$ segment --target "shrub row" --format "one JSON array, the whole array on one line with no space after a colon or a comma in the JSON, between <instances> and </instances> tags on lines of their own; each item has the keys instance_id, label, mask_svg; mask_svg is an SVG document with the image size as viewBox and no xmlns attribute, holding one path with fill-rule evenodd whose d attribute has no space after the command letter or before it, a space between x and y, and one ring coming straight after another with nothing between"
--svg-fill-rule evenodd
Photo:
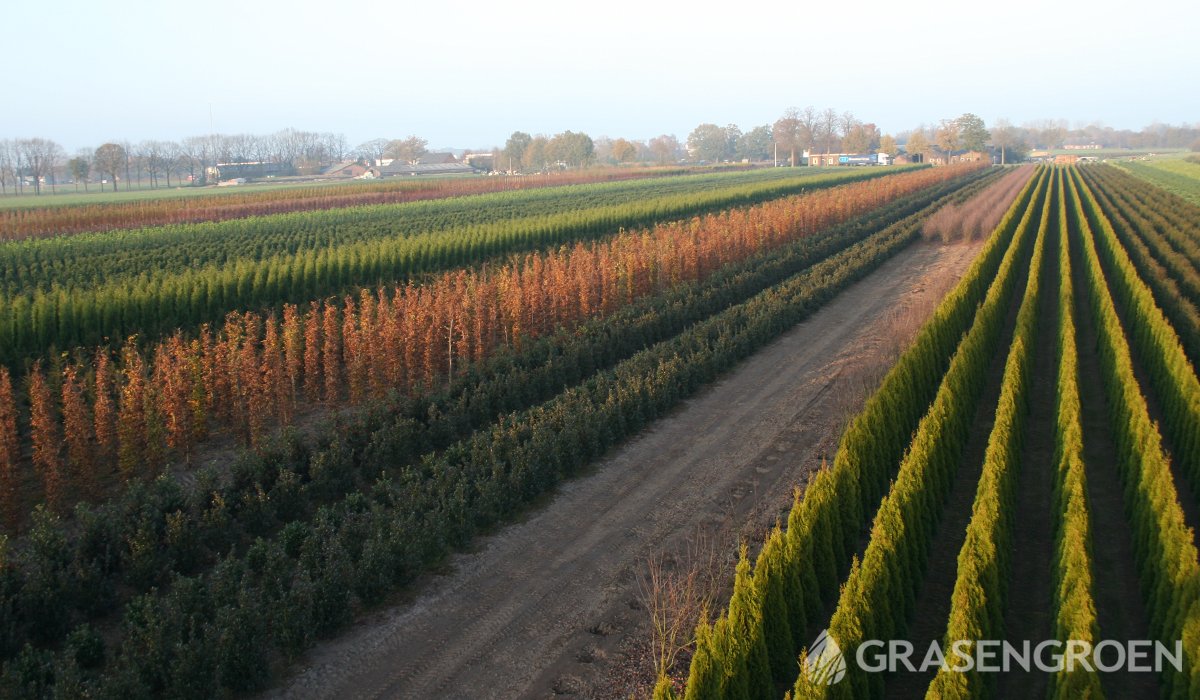
<instances>
[{"instance_id":1,"label":"shrub row","mask_svg":"<svg viewBox=\"0 0 1200 700\"><path fill-rule=\"evenodd\" d=\"M411 394L438 386L470 363L597 315L601 316L673 285L709 276L721 267L789 243L955 177L962 171L930 169L895 179L850 185L610 237L601 242L529 255L497 269L448 271L419 284L365 290L356 297L313 303L306 309L285 304L280 317L253 313L231 314L222 325L186 335L180 331L141 352L135 339L127 342L115 357L104 347L47 371L35 363L19 386L28 386L30 428L25 439L48 506L60 510L69 503L70 486L84 486L85 492L158 471L170 458L185 462L210 433L228 429L253 446L280 424L290 424L305 402L356 403L391 392ZM7 410L10 397L0 392L0 413L19 412ZM0 469L0 493L12 484ZM0 447L0 468L13 456ZM119 474L96 469L111 466L115 454Z\"/></svg>"},{"instance_id":2,"label":"shrub row","mask_svg":"<svg viewBox=\"0 0 1200 700\"><path fill-rule=\"evenodd\" d=\"M57 655L28 648L6 667L6 686L40 692L87 692L99 697L209 697L223 690L251 690L264 684L275 652L290 656L347 623L356 604L370 604L407 579L424 563L434 561L478 531L514 513L536 495L674 405L677 401L797 323L851 282L861 278L918 235L919 222L906 220L820 263L813 268L640 353L542 405L509 417L440 453L380 478L373 486L319 511L311 524L287 525L276 539L256 541L242 557L225 557L208 575L175 578L165 594L138 596L124 611L120 647L107 653L102 675L86 669L96 659L69 648ZM333 445L312 467L336 474L350 468L348 451ZM377 432L377 458L388 463L387 450L408 440L401 427Z\"/></svg>"},{"instance_id":3,"label":"shrub row","mask_svg":"<svg viewBox=\"0 0 1200 700\"><path fill-rule=\"evenodd\" d=\"M1117 450L1117 463L1125 488L1126 505L1150 620L1151 635L1169 645L1182 639L1184 652L1184 668L1181 674L1168 667L1164 669L1167 698L1200 697L1200 593L1200 565L1192 531L1187 528L1171 472L1170 460L1163 449L1161 435L1153 422L1134 373L1130 345L1120 321L1098 250L1097 240L1104 237L1092 229L1073 178L1069 178L1067 190L1069 227L1081 250L1090 309L1097 323L1103 380L1109 401L1112 433Z\"/></svg>"},{"instance_id":4,"label":"shrub row","mask_svg":"<svg viewBox=\"0 0 1200 700\"><path fill-rule=\"evenodd\" d=\"M1078 381L1079 375L1075 320L1075 298L1065 201L1058 206L1059 228L1058 254L1060 283L1057 334L1058 363L1055 402L1055 470L1054 493L1055 537L1053 623L1054 637L1060 641L1079 640L1095 645L1099 637L1094 587L1094 561L1092 555L1092 527L1083 454L1083 432ZM1083 697L1100 700L1104 698L1098 674L1080 664L1072 669L1063 668L1050 678L1050 700L1073 700Z\"/></svg>"},{"instance_id":5,"label":"shrub row","mask_svg":"<svg viewBox=\"0 0 1200 700\"><path fill-rule=\"evenodd\" d=\"M1143 210L1147 217L1172 244L1178 246L1194 264L1200 265L1200 258L1196 254L1195 242L1200 238L1200 206L1179 196L1115 168L1108 166L1088 171L1088 175L1098 178L1105 182L1119 184L1121 193Z\"/></svg>"},{"instance_id":6,"label":"shrub row","mask_svg":"<svg viewBox=\"0 0 1200 700\"><path fill-rule=\"evenodd\" d=\"M816 473L789 513L787 532L773 535L760 553L753 577L739 576L727 613L710 625L701 623L686 690L687 698L736 697L774 681L788 685L796 674L795 655L809 640L805 638L808 628L836 598L841 574L850 561L862 531L910 441L912 432L932 401L956 347L997 275L1012 268L1018 241L1027 239L1032 206L1044 197L1044 172L1027 184L959 284L951 291L845 432L831 468ZM771 669L765 678L761 667L764 654Z\"/></svg>"},{"instance_id":7,"label":"shrub row","mask_svg":"<svg viewBox=\"0 0 1200 700\"><path fill-rule=\"evenodd\" d=\"M1166 191L1200 206L1200 169L1193 163L1172 160L1149 163L1127 162L1120 163L1120 168L1134 174L1141 179L1145 180Z\"/></svg>"},{"instance_id":8,"label":"shrub row","mask_svg":"<svg viewBox=\"0 0 1200 700\"><path fill-rule=\"evenodd\" d=\"M48 289L29 279L0 296L0 362L11 365L25 357L42 355L50 348L69 349L79 345L96 345L133 334L155 335L206 322L218 322L230 311L275 307L494 260L518 253L552 248L571 242L606 237L620 230L765 201L789 194L845 184L864 176L836 174L767 182L591 207L585 205L544 215L521 214L520 218L494 218L499 214L478 202L469 210L485 220L465 227L443 221L412 230L397 223L398 211L353 210L289 215L278 221L243 220L201 225L238 229L215 237L217 249L196 251L169 249L169 258L134 260L136 253L123 247L124 233L104 233L103 245L114 247L115 259L91 261L74 250L95 248L99 245L68 237L59 245L71 252L71 260L45 271L56 284ZM306 245L273 253L267 244L270 234L288 241L303 235ZM189 238L173 231L148 237L157 247L165 239ZM76 264L91 268L91 275L75 275ZM901 173L882 176L884 180L907 177Z\"/></svg>"},{"instance_id":9,"label":"shrub row","mask_svg":"<svg viewBox=\"0 0 1200 700\"><path fill-rule=\"evenodd\" d=\"M0 240L60 236L64 234L176 223L221 220L278 213L456 197L494 192L629 180L638 180L686 174L687 170L679 168L655 168L633 170L550 173L532 176L420 179L391 178L383 181L310 185L301 187L273 187L249 191L238 188L215 193L210 189L175 192L142 192L131 198L126 192L124 201L75 201L71 203L49 202L35 206L0 208Z\"/></svg>"},{"instance_id":10,"label":"shrub row","mask_svg":"<svg viewBox=\"0 0 1200 700\"><path fill-rule=\"evenodd\" d=\"M1173 248L1153 225L1145 219L1139 204L1121 197L1120 184L1093 178L1090 173L1082 178L1087 183L1105 218L1109 221L1140 276L1151 289L1156 301L1180 336L1181 342L1193 364L1200 358L1200 309L1196 306L1200 301L1200 274L1191 262Z\"/></svg>"},{"instance_id":11,"label":"shrub row","mask_svg":"<svg viewBox=\"0 0 1200 700\"><path fill-rule=\"evenodd\" d=\"M1020 460L1029 405L1029 393L1033 359L1039 336L1038 321L1041 298L1042 266L1051 233L1047 214L1060 208L1061 183L1057 181L1039 229L1012 340L1002 377L1000 394L964 541L957 558L957 574L951 598L951 612L945 635L944 650L961 640L1004 639L1004 618L1008 594L1016 484L1022 467ZM929 695L946 700L989 697L996 677L973 670L964 672L943 665L930 685Z\"/></svg>"},{"instance_id":12,"label":"shrub row","mask_svg":"<svg viewBox=\"0 0 1200 700\"><path fill-rule=\"evenodd\" d=\"M1045 228L1050 200L1049 191L1039 208L1041 225L1023 227L950 365L933 403L921 421L900 466L891 489L878 508L861 563L855 558L828 628L830 634L850 656L865 639L901 639L913 612L932 540L973 423L977 405L986 386L989 367L999 348L1016 287L1038 231ZM867 673L850 663L845 682L830 686L814 684L804 675L797 679L795 698L883 698L885 678L880 674Z\"/></svg>"},{"instance_id":13,"label":"shrub row","mask_svg":"<svg viewBox=\"0 0 1200 700\"><path fill-rule=\"evenodd\" d=\"M258 217L220 223L136 228L103 233L0 245L0 267L4 291L66 287L116 281L148 272L159 274L192 266L269 258L273 256L387 238L402 238L439 231L458 230L516 220L551 220L564 214L655 202L665 205L688 196L701 204L717 194L737 192L747 195L783 188L786 194L805 180L819 180L830 175L827 171L794 171L788 172L759 172L663 178L510 192L409 203L397 206L344 208L293 216Z\"/></svg>"},{"instance_id":14,"label":"shrub row","mask_svg":"<svg viewBox=\"0 0 1200 700\"><path fill-rule=\"evenodd\" d=\"M1090 189L1075 176L1071 185L1081 193L1081 210L1094 237L1095 246L1106 269L1107 286L1117 304L1118 314L1124 316L1127 336L1149 378L1149 382L1160 402L1166 435L1172 443L1175 462L1192 485L1193 494L1200 494L1200 381L1182 346L1178 335L1156 303L1152 292L1139 276L1128 254L1118 240L1111 224L1102 214Z\"/></svg>"},{"instance_id":15,"label":"shrub row","mask_svg":"<svg viewBox=\"0 0 1200 700\"><path fill-rule=\"evenodd\" d=\"M1153 233L1194 270L1200 270L1200 208L1158 188L1112 167L1082 169L1079 174L1094 190L1103 191L1113 198L1112 211L1131 214L1138 222L1140 231Z\"/></svg>"},{"instance_id":16,"label":"shrub row","mask_svg":"<svg viewBox=\"0 0 1200 700\"><path fill-rule=\"evenodd\" d=\"M718 271L706 280L680 286L620 309L613 315L526 345L521 352L503 352L483 364L471 365L444 390L372 409L362 418L330 428L312 451L291 432L275 447L237 461L228 480L218 481L214 473L203 471L190 495L169 478L138 486L120 498L97 509L81 507L74 526L41 516L4 572L0 610L5 653L13 653L24 638L44 643L56 641L77 623L110 608L118 591L142 591L168 583L173 576L205 569L230 548L278 530L283 523L311 519L318 506L335 501L354 488L369 489L387 465L391 470L417 465L422 455L442 448L510 411L524 409L655 342L674 336L689 325L734 304L948 196L967 197L990 178L975 176L923 190L837 227ZM336 460L337 470L325 466Z\"/></svg>"}]
</instances>

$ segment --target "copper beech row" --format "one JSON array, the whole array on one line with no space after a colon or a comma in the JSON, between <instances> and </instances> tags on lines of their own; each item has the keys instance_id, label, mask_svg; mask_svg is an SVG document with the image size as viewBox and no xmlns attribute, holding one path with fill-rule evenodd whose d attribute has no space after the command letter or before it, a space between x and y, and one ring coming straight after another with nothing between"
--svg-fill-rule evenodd
<instances>
[{"instance_id":1,"label":"copper beech row","mask_svg":"<svg viewBox=\"0 0 1200 700\"><path fill-rule=\"evenodd\" d=\"M627 303L682 282L701 279L725 265L803 237L921 189L960 176L972 165L908 172L620 235L598 242L527 255L506 265L448 272L424 284L364 289L357 295L283 307L281 313L232 312L221 326L186 335L181 331L143 351L132 337L120 349L101 348L49 375L44 363L35 363L24 381L16 382L0 367L0 487L8 514L16 512L23 469L34 468L43 492L42 499L55 509L66 505L72 494L89 494L108 485L115 473L120 482L156 474L169 460L188 461L199 443L217 431L233 434L249 447L317 405L353 404L394 391L411 394L437 387L469 363L478 362L504 346L521 347L522 342L618 309ZM28 399L28 412L18 410L22 392Z\"/></svg>"}]
</instances>

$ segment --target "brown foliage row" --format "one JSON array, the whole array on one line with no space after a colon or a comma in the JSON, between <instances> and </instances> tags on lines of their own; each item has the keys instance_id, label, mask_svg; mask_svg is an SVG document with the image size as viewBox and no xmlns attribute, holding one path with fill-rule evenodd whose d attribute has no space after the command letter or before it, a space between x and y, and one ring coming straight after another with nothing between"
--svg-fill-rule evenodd
<instances>
[{"instance_id":1,"label":"brown foliage row","mask_svg":"<svg viewBox=\"0 0 1200 700\"><path fill-rule=\"evenodd\" d=\"M1035 166L1027 165L1016 168L1010 173L966 202L949 204L941 208L929 217L924 224L923 232L927 238L949 242L953 240L975 240L987 235L993 231L1017 195L1032 175Z\"/></svg>"},{"instance_id":2,"label":"brown foliage row","mask_svg":"<svg viewBox=\"0 0 1200 700\"><path fill-rule=\"evenodd\" d=\"M400 180L349 186L342 184L241 193L31 208L0 209L0 240L39 238L74 233L222 220L285 213L445 198L502 191L614 181L679 174L679 169L642 169L634 170L553 173L541 175L460 179Z\"/></svg>"},{"instance_id":3,"label":"brown foliage row","mask_svg":"<svg viewBox=\"0 0 1200 700\"><path fill-rule=\"evenodd\" d=\"M291 423L302 406L354 403L391 392L415 393L442 383L468 363L480 361L502 346L512 346L597 315L606 315L631 301L685 281L701 279L722 266L810 234L918 190L958 176L975 166L910 172L619 235L605 241L530 255L501 268L450 271L425 284L362 290L358 296L285 306L280 314L232 313L218 329L203 327L193 339L177 333L143 353L131 337L114 364L107 349L96 350L93 363L67 365L61 378L61 400L54 402L40 362L25 379L31 405L26 450L18 438L15 402L7 371L0 371L0 487L13 490L19 463L25 453L40 476L48 503L61 504L65 480L84 491L96 488L115 459L122 481L154 474L169 458L188 460L198 442L216 429L230 429L247 445L254 445L277 426Z\"/></svg>"}]
</instances>

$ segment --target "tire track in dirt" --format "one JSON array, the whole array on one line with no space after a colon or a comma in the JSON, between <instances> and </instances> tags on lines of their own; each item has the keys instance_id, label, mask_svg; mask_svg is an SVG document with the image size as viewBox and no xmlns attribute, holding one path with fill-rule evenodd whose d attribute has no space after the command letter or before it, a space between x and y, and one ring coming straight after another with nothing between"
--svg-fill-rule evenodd
<instances>
[{"instance_id":1,"label":"tire track in dirt","mask_svg":"<svg viewBox=\"0 0 1200 700\"><path fill-rule=\"evenodd\" d=\"M481 698L544 697L559 692L587 692L614 670L622 643L642 633L645 613L636 610L636 575L650 554L681 547L698 525L735 532L755 513L770 523L790 506L792 488L834 447L845 417L862 401L862 387L892 349L886 332L898 304L919 304L941 294L968 267L979 243L945 246L921 243L908 247L868 277L857 282L810 317L616 450L586 474L564 483L523 521L478 540L476 550L451 556L448 574L424 576L410 601L371 616L339 638L320 645L301 660L305 667L284 686L267 695L279 698Z\"/></svg>"}]
</instances>

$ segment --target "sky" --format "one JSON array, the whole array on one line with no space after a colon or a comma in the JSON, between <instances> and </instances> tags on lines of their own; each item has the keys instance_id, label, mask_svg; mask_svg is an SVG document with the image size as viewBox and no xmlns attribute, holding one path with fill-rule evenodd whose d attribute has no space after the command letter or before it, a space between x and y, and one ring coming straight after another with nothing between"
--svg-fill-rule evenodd
<instances>
[{"instance_id":1,"label":"sky","mask_svg":"<svg viewBox=\"0 0 1200 700\"><path fill-rule=\"evenodd\" d=\"M570 129L592 135L643 139L666 133L684 138L699 123L736 124L745 129L772 122L789 106L846 110L890 133L972 112L990 124L1002 117L1018 124L1047 117L1137 130L1153 122L1200 123L1200 2L1065 0L835 2L750 0L718 5L702 1L608 0L602 3L452 0L429 1L207 0L195 3L131 0L0 0L6 62L0 73L0 138L50 137L71 151L111 140L176 139L210 132L266 134L286 127L343 133L351 146L373 138L418 135L434 146L483 147L501 145L512 131L551 134Z\"/></svg>"}]
</instances>

